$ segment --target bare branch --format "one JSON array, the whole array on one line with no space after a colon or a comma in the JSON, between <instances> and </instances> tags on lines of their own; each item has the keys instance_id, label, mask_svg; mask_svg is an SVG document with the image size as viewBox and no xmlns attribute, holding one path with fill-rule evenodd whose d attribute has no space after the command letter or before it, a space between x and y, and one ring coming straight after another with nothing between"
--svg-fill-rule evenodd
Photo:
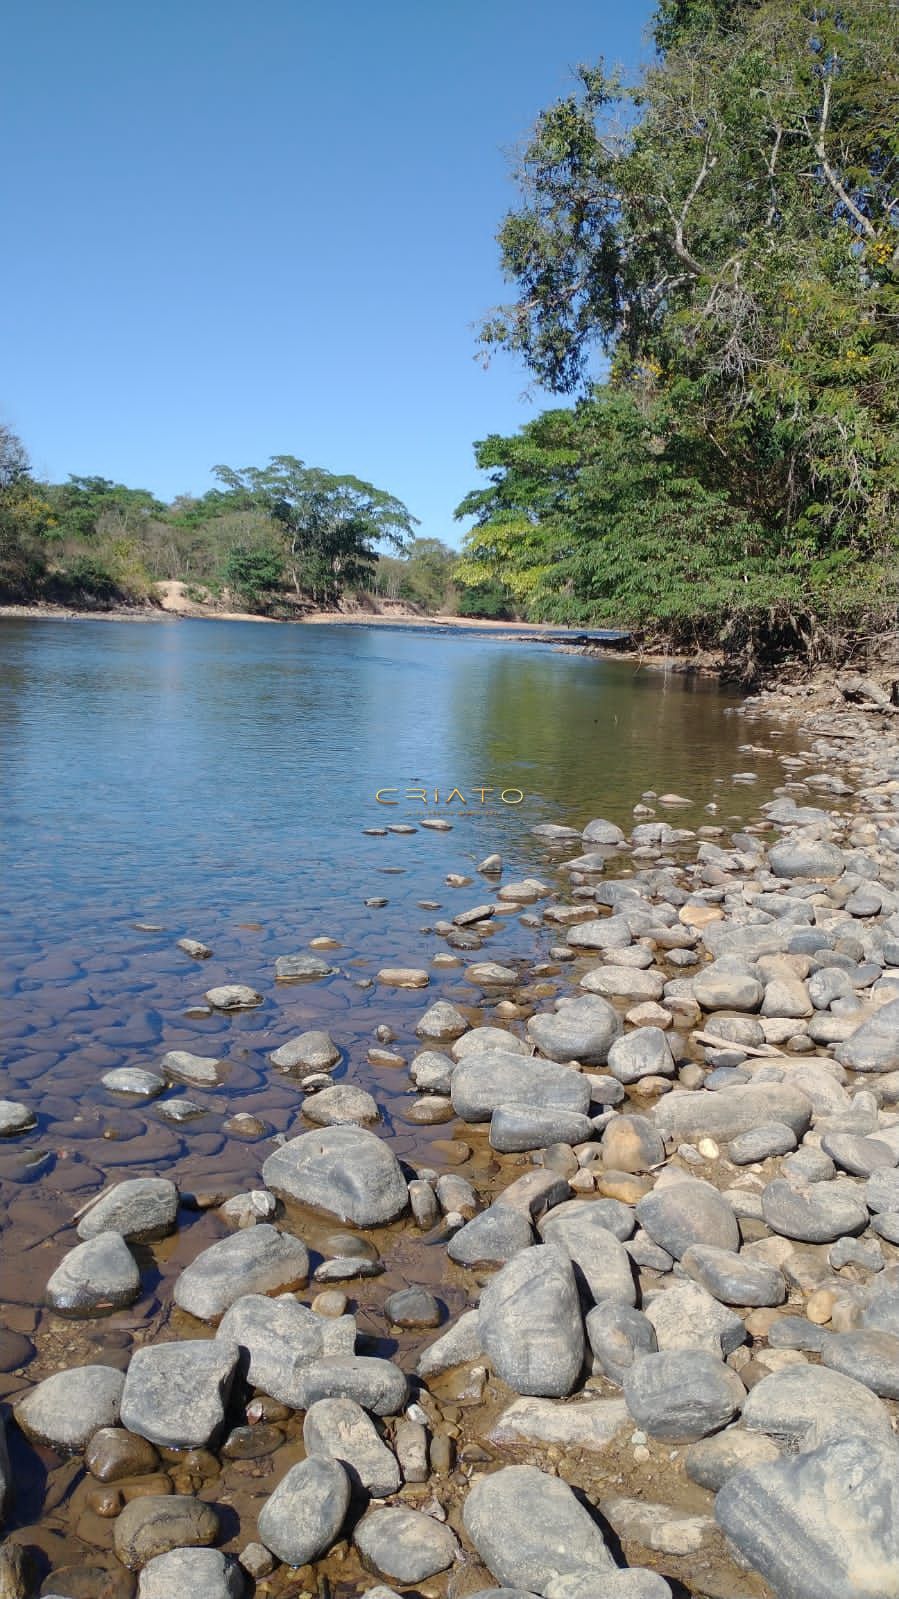
<instances>
[{"instance_id":1,"label":"bare branch","mask_svg":"<svg viewBox=\"0 0 899 1599\"><path fill-rule=\"evenodd\" d=\"M824 93L817 136L814 147L824 173L834 192L868 238L876 237L876 229L852 199L827 159L825 142L830 116L833 76L829 73L824 82Z\"/></svg>"}]
</instances>

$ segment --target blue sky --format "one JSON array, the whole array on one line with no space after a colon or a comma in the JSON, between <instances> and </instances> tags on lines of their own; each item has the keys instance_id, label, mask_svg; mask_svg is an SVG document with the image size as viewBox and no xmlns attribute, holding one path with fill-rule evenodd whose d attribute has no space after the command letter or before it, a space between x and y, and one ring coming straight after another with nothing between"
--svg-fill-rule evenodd
<instances>
[{"instance_id":1,"label":"blue sky","mask_svg":"<svg viewBox=\"0 0 899 1599\"><path fill-rule=\"evenodd\" d=\"M429 535L458 541L451 510L476 481L471 442L490 431L513 431L543 403L518 362L499 354L486 372L474 358L476 323L503 294L495 230L514 198L508 160L541 108L568 89L573 65L603 55L633 75L648 55L649 0L337 0L159 0L151 6L108 0L9 0L0 73L0 133L6 153L6 240L0 272L0 413L23 437L41 476L94 472L169 496L207 489L212 464L256 465L278 452L371 480L403 498Z\"/></svg>"}]
</instances>

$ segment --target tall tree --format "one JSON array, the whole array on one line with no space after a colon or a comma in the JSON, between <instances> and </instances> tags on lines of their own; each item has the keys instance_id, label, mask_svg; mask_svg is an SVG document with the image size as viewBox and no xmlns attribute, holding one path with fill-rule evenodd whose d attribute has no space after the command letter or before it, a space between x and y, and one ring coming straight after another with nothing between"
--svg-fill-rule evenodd
<instances>
[{"instance_id":1,"label":"tall tree","mask_svg":"<svg viewBox=\"0 0 899 1599\"><path fill-rule=\"evenodd\" d=\"M309 467L293 456L281 455L272 457L267 467L236 470L221 465L213 469L217 480L239 500L264 507L283 537L287 572L298 596L307 590L317 600L334 601L343 586L359 581L375 562L379 543L401 551L412 534L417 521L399 499L351 475L338 476L320 468Z\"/></svg>"},{"instance_id":2,"label":"tall tree","mask_svg":"<svg viewBox=\"0 0 899 1599\"><path fill-rule=\"evenodd\" d=\"M484 325L483 341L519 351L539 381L560 392L588 389L594 350L610 359L612 387L629 395L648 422L652 448L733 509L736 542L752 527L773 571L784 574L784 604L794 605L797 573L812 608L875 593L895 565L899 494L899 9L893 0L809 4L804 0L665 0L656 22L660 56L631 91L600 67L580 69L579 89L542 114L519 167L521 202L499 231L503 266L518 296Z\"/></svg>"}]
</instances>

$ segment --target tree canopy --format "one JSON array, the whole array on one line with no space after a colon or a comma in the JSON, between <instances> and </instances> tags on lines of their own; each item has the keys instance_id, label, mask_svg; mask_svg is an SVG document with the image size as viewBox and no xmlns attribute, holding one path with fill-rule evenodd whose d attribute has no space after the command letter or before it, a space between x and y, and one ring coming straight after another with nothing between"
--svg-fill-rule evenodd
<instances>
[{"instance_id":1,"label":"tree canopy","mask_svg":"<svg viewBox=\"0 0 899 1599\"><path fill-rule=\"evenodd\" d=\"M895 594L899 482L899 9L893 0L855 0L851 7L791 0L665 0L656 17L657 58L631 89L600 65L580 68L577 89L542 114L518 164L520 200L499 233L503 268L517 295L482 328L483 344L518 351L542 385L580 398L568 420L551 411L513 441L489 439L477 446L477 464L495 472L491 488L464 501L459 512L476 515L463 571L484 577L509 561L532 605L623 622L706 617L707 630L729 625L735 613L822 614ZM606 384L595 387L596 352L610 363Z\"/></svg>"}]
</instances>

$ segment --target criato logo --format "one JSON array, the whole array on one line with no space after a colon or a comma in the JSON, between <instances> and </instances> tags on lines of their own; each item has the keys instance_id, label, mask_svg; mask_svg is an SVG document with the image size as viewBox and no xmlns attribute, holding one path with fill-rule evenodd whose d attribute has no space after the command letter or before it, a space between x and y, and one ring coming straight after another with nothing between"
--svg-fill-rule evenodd
<instances>
[{"instance_id":1,"label":"criato logo","mask_svg":"<svg viewBox=\"0 0 899 1599\"><path fill-rule=\"evenodd\" d=\"M393 797L402 793L402 800L428 804L462 805L477 804L485 806L492 802L492 798L498 798L502 804L514 806L521 804L525 797L524 792L516 786L498 789L494 786L481 786L470 789L467 793L456 787L441 795L441 791L436 787L432 790L425 788L408 788L402 791L396 786L383 786L375 792L375 800L382 805L397 805L401 803L401 799Z\"/></svg>"}]
</instances>

